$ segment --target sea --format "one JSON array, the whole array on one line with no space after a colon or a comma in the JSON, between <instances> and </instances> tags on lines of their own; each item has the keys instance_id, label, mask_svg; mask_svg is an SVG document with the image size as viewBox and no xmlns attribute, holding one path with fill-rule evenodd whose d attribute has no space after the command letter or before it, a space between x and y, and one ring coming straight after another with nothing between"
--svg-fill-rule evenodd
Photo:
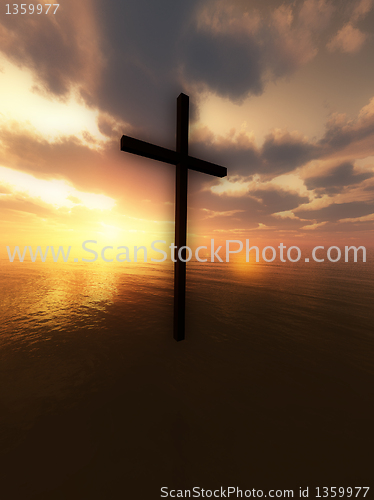
<instances>
[{"instance_id":1,"label":"sea","mask_svg":"<svg viewBox=\"0 0 374 500\"><path fill-rule=\"evenodd\" d=\"M171 263L41 263L0 261L1 296L0 355L0 477L1 499L161 499L161 487L183 491L232 487L269 496L269 490L292 490L297 498L307 487L309 498L318 498L317 489L337 487L348 497L348 487L373 487L364 498L374 498L373 480L374 420L374 252L368 249L367 262L278 262L187 263L186 339L180 343L173 340L173 269Z\"/></svg>"}]
</instances>

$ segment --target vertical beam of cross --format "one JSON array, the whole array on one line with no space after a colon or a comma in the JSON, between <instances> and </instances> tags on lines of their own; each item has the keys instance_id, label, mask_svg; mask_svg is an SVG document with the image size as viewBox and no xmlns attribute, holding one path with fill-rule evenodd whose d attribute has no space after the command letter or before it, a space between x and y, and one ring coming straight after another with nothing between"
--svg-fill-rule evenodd
<instances>
[{"instance_id":1,"label":"vertical beam of cross","mask_svg":"<svg viewBox=\"0 0 374 500\"><path fill-rule=\"evenodd\" d=\"M130 153L171 164L176 165L175 225L175 242L174 289L174 318L173 335L175 340L180 341L185 339L185 312L186 290L186 263L179 258L179 254L182 259L186 261L186 250L181 248L186 247L187 225L187 197L188 169L197 171L218 177L225 177L227 173L227 168L192 157L188 155L189 102L189 97L182 93L177 100L177 120L176 151L171 150L123 135L121 139L121 150Z\"/></svg>"},{"instance_id":2,"label":"vertical beam of cross","mask_svg":"<svg viewBox=\"0 0 374 500\"><path fill-rule=\"evenodd\" d=\"M176 251L174 267L174 315L173 336L176 341L184 340L185 336L185 310L186 288L186 261L186 248L179 253L183 260L180 259L178 253L181 248L186 246L187 222L187 201L188 179L188 168L186 162L188 155L189 108L189 97L184 94L180 94L177 100L177 123L176 150L180 155L180 160L176 167L175 217L175 241Z\"/></svg>"}]
</instances>

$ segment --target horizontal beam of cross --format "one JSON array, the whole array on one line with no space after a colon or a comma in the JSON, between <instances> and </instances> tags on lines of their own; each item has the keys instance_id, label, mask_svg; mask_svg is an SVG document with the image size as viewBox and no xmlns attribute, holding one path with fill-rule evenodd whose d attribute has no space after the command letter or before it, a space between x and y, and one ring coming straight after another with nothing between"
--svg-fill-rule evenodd
<instances>
[{"instance_id":1,"label":"horizontal beam of cross","mask_svg":"<svg viewBox=\"0 0 374 500\"><path fill-rule=\"evenodd\" d=\"M121 151L123 151L139 155L152 159L175 165L182 163L189 169L215 176L220 177L225 177L227 174L227 168L202 160L186 155L155 145L133 138L123 135L121 139Z\"/></svg>"}]
</instances>

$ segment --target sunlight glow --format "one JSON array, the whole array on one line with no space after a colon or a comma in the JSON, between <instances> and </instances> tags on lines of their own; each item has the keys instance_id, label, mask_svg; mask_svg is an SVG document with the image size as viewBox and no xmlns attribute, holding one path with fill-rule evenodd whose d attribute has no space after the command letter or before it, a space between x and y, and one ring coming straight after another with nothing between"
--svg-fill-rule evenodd
<instances>
[{"instance_id":1,"label":"sunlight glow","mask_svg":"<svg viewBox=\"0 0 374 500\"><path fill-rule=\"evenodd\" d=\"M65 207L71 208L77 205L81 205L89 209L110 210L114 207L116 203L114 199L105 195L80 191L75 188L65 180L57 179L46 180L37 178L32 175L5 167L0 166L0 177L2 180L2 184L12 192L3 196L12 196L15 194L21 195L23 194L32 198L36 198L57 208Z\"/></svg>"},{"instance_id":2,"label":"sunlight glow","mask_svg":"<svg viewBox=\"0 0 374 500\"><path fill-rule=\"evenodd\" d=\"M0 56L0 94L5 97L2 101L0 116L0 124L15 120L20 123L30 124L47 139L54 139L61 135L75 135L92 148L92 141L87 140L87 134L97 141L103 141L107 138L101 134L97 126L98 112L88 108L79 101L78 96L72 93L67 101L55 99L53 100L38 87L31 71L23 67L22 69Z\"/></svg>"}]
</instances>

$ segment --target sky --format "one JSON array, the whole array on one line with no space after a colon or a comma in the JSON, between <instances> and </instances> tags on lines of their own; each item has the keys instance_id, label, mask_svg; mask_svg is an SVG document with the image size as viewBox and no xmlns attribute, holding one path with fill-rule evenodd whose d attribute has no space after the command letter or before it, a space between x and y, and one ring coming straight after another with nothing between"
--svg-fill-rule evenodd
<instances>
[{"instance_id":1,"label":"sky","mask_svg":"<svg viewBox=\"0 0 374 500\"><path fill-rule=\"evenodd\" d=\"M190 154L227 167L228 177L220 179L195 172L189 172L188 215L188 244L203 244L209 239L248 239L255 244L354 244L371 246L373 239L374 205L374 2L370 0L299 0L284 2L273 0L206 0L172 1L64 0L55 12L6 14L0 16L0 224L2 245L77 245L86 239L121 245L148 244L154 240L174 241L174 167L120 152L120 137L125 134L169 148L175 149L176 97L182 92L190 96Z\"/></svg>"}]
</instances>

